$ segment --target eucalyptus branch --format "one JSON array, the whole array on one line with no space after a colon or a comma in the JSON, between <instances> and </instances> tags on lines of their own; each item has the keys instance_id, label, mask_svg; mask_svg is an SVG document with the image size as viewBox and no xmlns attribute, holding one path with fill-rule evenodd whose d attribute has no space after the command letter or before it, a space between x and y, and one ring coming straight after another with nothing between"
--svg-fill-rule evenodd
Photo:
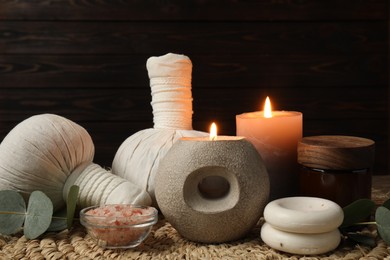
<instances>
[{"instance_id":1,"label":"eucalyptus branch","mask_svg":"<svg viewBox=\"0 0 390 260\"><path fill-rule=\"evenodd\" d=\"M11 190L0 190L0 234L9 235L16 233L23 227L23 231L25 236L30 239L34 239L49 230L52 231L60 231L71 227L73 222L79 190L78 186L73 185L70 189L67 198L65 211L59 212L59 214L53 215L53 204L49 197L40 191L35 191L30 194L27 207L22 196L17 191Z\"/></svg>"},{"instance_id":2,"label":"eucalyptus branch","mask_svg":"<svg viewBox=\"0 0 390 260\"><path fill-rule=\"evenodd\" d=\"M377 222L375 221L369 221L367 222L360 222L353 224L356 225L377 225Z\"/></svg>"},{"instance_id":3,"label":"eucalyptus branch","mask_svg":"<svg viewBox=\"0 0 390 260\"><path fill-rule=\"evenodd\" d=\"M0 211L0 215L11 215L9 214L16 215L26 215L26 213L24 212L7 211Z\"/></svg>"},{"instance_id":4,"label":"eucalyptus branch","mask_svg":"<svg viewBox=\"0 0 390 260\"><path fill-rule=\"evenodd\" d=\"M375 225L381 238L390 246L390 199L383 203L383 205L377 208L374 202L370 200L366 199L362 199L354 202L347 206L343 208L344 214L344 220L342 224L339 229L343 235L356 242L365 244L371 246L375 244L375 239L367 236L357 231L352 227L359 226ZM364 221L372 217L373 212L375 212L373 221Z\"/></svg>"}]
</instances>

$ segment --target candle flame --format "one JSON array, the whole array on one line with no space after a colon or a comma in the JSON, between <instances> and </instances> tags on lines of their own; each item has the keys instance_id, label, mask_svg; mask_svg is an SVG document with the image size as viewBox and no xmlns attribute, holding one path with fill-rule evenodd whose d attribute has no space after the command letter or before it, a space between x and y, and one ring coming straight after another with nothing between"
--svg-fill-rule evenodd
<instances>
[{"instance_id":1,"label":"candle flame","mask_svg":"<svg viewBox=\"0 0 390 260\"><path fill-rule=\"evenodd\" d=\"M264 117L267 118L271 118L272 116L272 112L271 103L269 98L268 95L265 102L264 111Z\"/></svg>"},{"instance_id":2,"label":"candle flame","mask_svg":"<svg viewBox=\"0 0 390 260\"><path fill-rule=\"evenodd\" d=\"M217 127L215 123L214 122L211 124L210 131L210 140L216 140L217 138Z\"/></svg>"}]
</instances>

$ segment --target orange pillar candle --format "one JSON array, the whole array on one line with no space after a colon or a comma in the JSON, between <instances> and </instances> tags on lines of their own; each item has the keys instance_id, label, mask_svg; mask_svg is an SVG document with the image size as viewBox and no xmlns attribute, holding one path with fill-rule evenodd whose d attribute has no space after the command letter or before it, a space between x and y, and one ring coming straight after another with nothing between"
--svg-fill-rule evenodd
<instances>
[{"instance_id":1,"label":"orange pillar candle","mask_svg":"<svg viewBox=\"0 0 390 260\"><path fill-rule=\"evenodd\" d=\"M244 136L254 145L264 161L269 175L271 188L270 195L271 200L284 197L297 195L298 179L297 146L302 137L302 113L294 111L272 111L270 102L268 96L264 110L236 115L237 136Z\"/></svg>"}]
</instances>

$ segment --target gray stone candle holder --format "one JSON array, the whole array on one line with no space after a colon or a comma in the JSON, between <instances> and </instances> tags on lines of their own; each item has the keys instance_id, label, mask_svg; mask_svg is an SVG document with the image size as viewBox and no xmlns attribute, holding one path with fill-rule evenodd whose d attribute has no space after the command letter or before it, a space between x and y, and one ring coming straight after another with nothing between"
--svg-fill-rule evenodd
<instances>
[{"instance_id":1,"label":"gray stone candle holder","mask_svg":"<svg viewBox=\"0 0 390 260\"><path fill-rule=\"evenodd\" d=\"M193 241L208 243L218 243L230 241L241 238L250 231L260 218L268 201L269 193L269 178L262 159L252 144L242 137L236 137L218 136L218 140L210 140L206 137L182 138L175 143L160 163L156 178L155 191L158 206L165 217L182 236Z\"/></svg>"}]
</instances>

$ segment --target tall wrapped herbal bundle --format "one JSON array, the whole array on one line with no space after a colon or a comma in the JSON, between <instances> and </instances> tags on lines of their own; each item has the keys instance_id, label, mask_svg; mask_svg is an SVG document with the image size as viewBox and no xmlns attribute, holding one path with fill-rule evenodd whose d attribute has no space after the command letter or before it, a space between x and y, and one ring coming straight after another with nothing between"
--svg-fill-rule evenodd
<instances>
[{"instance_id":1,"label":"tall wrapped herbal bundle","mask_svg":"<svg viewBox=\"0 0 390 260\"><path fill-rule=\"evenodd\" d=\"M108 203L129 203L150 204L151 200L148 194L139 189L132 183L111 173L93 162L94 152L94 145L90 136L84 128L68 119L54 114L43 114L33 116L23 121L13 128L4 139L0 146L0 190L15 190L21 193L27 199L31 192L38 190L42 191L52 200L55 211L64 205L70 187L74 184L80 187L78 205L82 207Z\"/></svg>"},{"instance_id":2,"label":"tall wrapped herbal bundle","mask_svg":"<svg viewBox=\"0 0 390 260\"><path fill-rule=\"evenodd\" d=\"M112 166L112 172L136 184L143 190L148 192L152 198L155 205L156 203L154 190L156 173L160 162L171 147L179 138L186 136L187 137L204 136L208 133L193 130L192 125L192 94L191 90L192 62L187 56L183 55L169 53L162 56L149 58L146 63L151 89L154 126L153 128L141 130L128 138L121 144L114 158Z\"/></svg>"}]
</instances>

